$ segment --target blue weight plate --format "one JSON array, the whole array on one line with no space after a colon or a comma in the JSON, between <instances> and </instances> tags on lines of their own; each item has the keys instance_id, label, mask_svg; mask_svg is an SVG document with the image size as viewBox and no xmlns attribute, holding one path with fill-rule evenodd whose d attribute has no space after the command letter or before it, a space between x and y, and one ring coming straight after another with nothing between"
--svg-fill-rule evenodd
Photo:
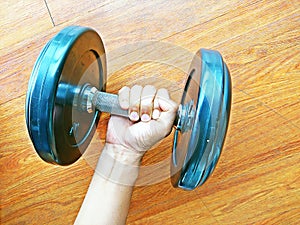
<instances>
[{"instance_id":1,"label":"blue weight plate","mask_svg":"<svg viewBox=\"0 0 300 225\"><path fill-rule=\"evenodd\" d=\"M102 41L98 34L93 30L89 28L76 26L70 26L61 31L47 43L41 52L34 66L28 85L25 114L26 114L26 121L29 134L35 148L40 157L47 162L62 165L67 165L76 161L83 153L89 144L94 133L100 116L98 110L91 113L80 110L75 107L78 93L83 85L88 83L101 90L105 90L106 76L106 66L105 53Z\"/></svg>"},{"instance_id":2,"label":"blue weight plate","mask_svg":"<svg viewBox=\"0 0 300 225\"><path fill-rule=\"evenodd\" d=\"M215 168L221 153L225 138L229 121L231 102L231 80L227 66L224 62L219 52L211 50L200 49L193 59L190 69L189 75L182 98L181 103L186 114L181 113L178 126L180 128L175 131L173 146L173 154L171 167L172 183L174 187L179 187L186 190L192 190L203 184L212 173Z\"/></svg>"}]
</instances>

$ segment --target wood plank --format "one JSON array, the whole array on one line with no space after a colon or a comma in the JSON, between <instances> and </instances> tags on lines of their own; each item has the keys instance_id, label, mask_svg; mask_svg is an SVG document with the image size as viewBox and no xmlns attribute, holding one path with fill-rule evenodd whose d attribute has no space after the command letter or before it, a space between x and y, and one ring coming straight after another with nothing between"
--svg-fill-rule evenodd
<instances>
[{"instance_id":1,"label":"wood plank","mask_svg":"<svg viewBox=\"0 0 300 225\"><path fill-rule=\"evenodd\" d=\"M257 14L257 18L265 14L260 8L263 7L266 9L278 9L278 0L273 7L273 1L264 2L256 1L233 1L225 0L221 4L217 1L210 2L204 1L195 1L189 0L182 4L182 1L172 1L172 4L162 0L153 2L149 1L140 2L136 0L129 3L125 1L112 1L108 4L83 13L78 9L79 12L75 15L68 13L70 6L61 7L56 11L51 10L51 14L55 17L63 16L58 22L60 25L77 24L94 27L102 36L109 52L117 47L120 47L129 43L144 40L155 40L162 39L189 29L200 24L204 26L211 24L220 17L227 15L225 19L232 15L241 16L241 12L251 12L251 16ZM51 5L59 5L58 0L48 0L49 8L52 8ZM261 20L261 23L267 23L271 21L275 18L269 14L266 20ZM226 20L222 20L222 22L216 27L220 28L221 24L228 26ZM289 10L288 7L282 7L282 14ZM251 23L252 28L257 27L258 23ZM199 30L194 34L198 35L201 30ZM62 10L67 15L62 15ZM211 25L209 30L214 29Z\"/></svg>"},{"instance_id":2,"label":"wood plank","mask_svg":"<svg viewBox=\"0 0 300 225\"><path fill-rule=\"evenodd\" d=\"M163 1L151 2L141 2L112 1L100 3L88 1L83 5L78 1L66 1L62 3L55 0L47 0L51 15L58 26L51 28L51 19L47 12L43 1L36 2L28 1L0 3L1 13L5 19L0 23L11 35L0 39L6 41L5 48L0 49L0 166L1 224L70 224L74 221L86 191L105 138L106 124L109 118L108 114L103 114L92 144L84 156L72 166L60 167L46 164L36 155L27 133L24 117L24 105L28 79L35 60L43 45L55 34L65 26L75 24L90 26L100 31L106 45L109 61L108 91L115 93L123 85L143 84L150 83L169 88L174 99L179 101L186 77L185 71L188 67L190 55L183 52L194 53L200 47L216 48L221 51L230 68L233 79L233 104L229 130L221 158L214 173L204 186L192 192L188 192L172 188L168 177L172 136L161 142L148 152L143 160L143 170L139 178L139 186L135 188L127 224L155 224L161 222L168 224L233 224L296 224L300 220L299 191L300 132L299 125L299 63L299 1L187 1L183 3L175 0L173 4ZM171 46L164 54L149 45L149 39L158 43L167 43ZM143 186L144 181L152 184ZM13 9L6 15L6 9ZM149 172L153 178L149 180Z\"/></svg>"},{"instance_id":3,"label":"wood plank","mask_svg":"<svg viewBox=\"0 0 300 225\"><path fill-rule=\"evenodd\" d=\"M207 186L193 192L184 192L172 189L172 192L176 192L177 195L172 198L168 198L167 202L161 201L156 202L144 211L138 210L138 204L136 207L136 211L131 213L128 219L130 224L139 224L139 221L146 221L149 217L152 222L163 220L163 218L169 218L163 222L168 225L174 223L170 217L178 215L179 219L183 210L186 215L199 213L199 211L205 213L207 209L217 224L257 224L268 223L283 224L287 222L289 224L296 224L299 219L299 189L299 185L298 176L300 171L297 165L300 159L299 154L295 157L285 157L275 162L268 161L263 167L258 167L254 170L239 176L233 177L217 183L211 183ZM191 224L189 219L194 221L194 224L202 224L203 218L200 216L186 217L187 222L183 222L179 224ZM160 199L164 193L160 192L160 194L151 195L155 198ZM150 188L148 187L139 191L135 194L146 192ZM167 186L156 186L156 190L161 190ZM210 216L205 216L210 223ZM146 198L146 202L150 201ZM172 213L173 210L177 212Z\"/></svg>"},{"instance_id":4,"label":"wood plank","mask_svg":"<svg viewBox=\"0 0 300 225\"><path fill-rule=\"evenodd\" d=\"M47 30L53 26L47 8L43 0L36 1L34 0L18 1L10 0L6 0L0 2L0 21L1 33L0 50L5 49L9 51L10 46L11 46L36 35L43 31ZM18 47L23 47L22 45Z\"/></svg>"},{"instance_id":5,"label":"wood plank","mask_svg":"<svg viewBox=\"0 0 300 225\"><path fill-rule=\"evenodd\" d=\"M227 50L227 44L230 44L231 39L240 39L240 45L238 49L243 49L243 44L250 45L260 40L255 38L256 34L262 37L267 38L274 35L284 33L281 29L289 29L292 25L288 24L288 20L284 21L286 26L273 27L271 30L268 24L275 24L285 18L298 12L298 7L294 5L289 1L283 1L278 0L274 1L247 1L247 4L239 6L233 3L228 12L221 14L217 17L214 17L209 20L200 21L197 25L172 36L166 37L166 41L170 42L188 49L193 52L197 51L200 47L209 48L214 48L219 50L227 56L227 54L231 56L236 52L231 49ZM266 31L262 31L262 28L269 29ZM253 30L258 30L255 34ZM280 39L281 35L276 39ZM247 57L242 59L247 60Z\"/></svg>"},{"instance_id":6,"label":"wood plank","mask_svg":"<svg viewBox=\"0 0 300 225\"><path fill-rule=\"evenodd\" d=\"M87 0L83 2L79 0L75 0L71 2L69 1L59 1L47 0L47 6L48 6L51 17L55 26L59 25L66 21L67 21L76 17L82 17L94 10L101 7L105 7L105 5L108 5L111 1L106 0L102 1ZM114 6L119 4L110 4L110 5Z\"/></svg>"},{"instance_id":7,"label":"wood plank","mask_svg":"<svg viewBox=\"0 0 300 225\"><path fill-rule=\"evenodd\" d=\"M275 161L267 162L263 165L257 165L257 168L249 174L242 175L220 183L221 188L208 196L203 196L203 201L206 206L219 223L241 223L260 224L264 223L271 224L297 224L300 218L299 212L300 208L299 203L300 199L299 190L300 183L298 178L300 173L299 165L300 159L299 148L298 152L288 156L284 155Z\"/></svg>"},{"instance_id":8,"label":"wood plank","mask_svg":"<svg viewBox=\"0 0 300 225\"><path fill-rule=\"evenodd\" d=\"M28 81L35 63L42 49L51 38L61 29L56 27L40 33L30 38L24 40L19 43L14 45L7 49L3 49L0 53L0 64L2 65L0 71L0 86L1 90L6 90L6 92L0 92L0 104L4 103L17 98L25 94L27 90Z\"/></svg>"},{"instance_id":9,"label":"wood plank","mask_svg":"<svg viewBox=\"0 0 300 225\"><path fill-rule=\"evenodd\" d=\"M130 215L129 220L129 224L139 224L140 221L145 221L148 217L153 224L161 219L158 215L162 214L169 220L165 220L164 224L173 224L169 218L178 214L180 218L183 206L195 213L208 210L217 223L224 224L230 223L239 224L260 224L265 223L286 224L297 224L300 218L299 213L299 187L300 185L298 177L299 170L298 166L300 158L298 153L288 156L282 155L281 159L271 160L257 166L255 169L216 183L209 180L208 184L197 190L192 192L185 192L178 190L171 189L167 191L168 186L167 182L162 183L152 188L157 192L150 193L151 186L139 189L135 193L141 201L132 206L135 210ZM198 224L202 222L202 217L194 217L189 219L194 219L194 224ZM178 213L172 213L178 206L182 209L175 212ZM187 223L184 222L180 224L191 224L187 217ZM148 198L143 198L146 191ZM194 207L197 201L199 207ZM148 205L142 209L141 205ZM210 222L210 216L206 217ZM199 203L202 199L203 205ZM185 215L190 213L184 212ZM163 197L168 196L168 198Z\"/></svg>"},{"instance_id":10,"label":"wood plank","mask_svg":"<svg viewBox=\"0 0 300 225\"><path fill-rule=\"evenodd\" d=\"M1 194L1 223L8 224L35 224L46 219L48 224L54 224L61 219L61 222L69 221L70 224L74 219L74 215L76 215L85 191L79 192L73 190L79 190L86 189L93 172L92 168L86 164L85 159L69 167L60 167L51 165L44 162L40 159L34 150L31 142L28 137L24 119L24 107L22 107L25 100L24 97L18 98L7 103L1 106L0 120L2 124L1 127L1 136L0 140L1 152L0 162L1 182L0 190ZM71 200L66 194L68 193L72 195ZM82 179L83 173L86 179ZM76 168L80 169L76 173ZM57 211L60 207L61 211Z\"/></svg>"},{"instance_id":11,"label":"wood plank","mask_svg":"<svg viewBox=\"0 0 300 225\"><path fill-rule=\"evenodd\" d=\"M131 39L139 40L153 38L163 35L164 36L168 33L175 33L192 27L202 21L207 21L212 18L229 11L232 6L237 7L249 4L238 1L225 1L221 4L217 4L218 1L209 2L203 1L194 1L188 0L183 4L179 0L168 2L160 0L155 2L134 0L129 2L116 0L114 1L105 1L99 4L95 5L93 1L87 1L85 7L78 1L74 1L74 5L81 5L73 8L70 4L62 4L57 0L48 0L47 2L52 16L56 24L68 23L72 21L86 24L87 22L101 32L109 32L108 40L112 36L117 39L117 42ZM119 29L113 30L114 26Z\"/></svg>"},{"instance_id":12,"label":"wood plank","mask_svg":"<svg viewBox=\"0 0 300 225\"><path fill-rule=\"evenodd\" d=\"M165 213L168 219L168 213L174 209L183 206L191 211L197 212L208 209L210 213L217 222L221 224L229 224L233 223L240 224L259 224L266 223L285 224L283 223L296 224L299 219L299 189L299 185L298 177L300 172L297 165L299 162L300 157L298 153L297 155L288 157L284 156L275 162L271 161L266 162L262 167L258 165L256 169L217 183L210 182L208 186L199 189L193 192L184 192L172 189L169 192L164 189L169 186L166 183L156 186L156 190L162 190L152 195L149 191L147 194L160 200L152 200L153 204L143 211L138 209L138 205L136 205L136 210L130 214L129 223L137 221L146 221L142 218L152 217L160 221L160 215ZM193 217L195 225L203 221L201 217ZM149 187L137 191L136 195L146 192L151 188ZM165 194L169 194L167 201L163 198ZM199 203L200 198L205 206L203 210L203 205ZM173 224L166 219L165 224ZM146 205L150 201L146 197ZM179 209L177 212L179 217L181 214ZM173 212L173 216L178 215ZM191 224L182 222L181 224ZM140 199L145 196L139 196ZM198 206L195 207L196 201ZM176 195L172 195L175 191ZM143 203L139 202L139 205Z\"/></svg>"},{"instance_id":13,"label":"wood plank","mask_svg":"<svg viewBox=\"0 0 300 225\"><path fill-rule=\"evenodd\" d=\"M129 222L129 224L185 224L201 224L205 225L218 223L218 221L212 216L210 212L203 203L201 199L196 199L198 200L191 201L186 204L179 205L178 207L170 207L163 210L152 216L148 216L141 219L133 222Z\"/></svg>"}]
</instances>

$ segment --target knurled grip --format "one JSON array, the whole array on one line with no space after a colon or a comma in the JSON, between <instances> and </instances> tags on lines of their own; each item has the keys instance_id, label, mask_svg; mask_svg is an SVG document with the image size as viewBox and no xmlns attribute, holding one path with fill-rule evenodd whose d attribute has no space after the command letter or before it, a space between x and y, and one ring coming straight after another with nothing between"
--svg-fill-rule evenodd
<instances>
[{"instance_id":1,"label":"knurled grip","mask_svg":"<svg viewBox=\"0 0 300 225\"><path fill-rule=\"evenodd\" d=\"M113 115L117 115L125 117L129 117L128 114L128 110L125 110L121 108L119 103L118 96L118 95L108 93L99 91L96 91L92 99L92 102L95 107L100 111L109 113Z\"/></svg>"}]
</instances>

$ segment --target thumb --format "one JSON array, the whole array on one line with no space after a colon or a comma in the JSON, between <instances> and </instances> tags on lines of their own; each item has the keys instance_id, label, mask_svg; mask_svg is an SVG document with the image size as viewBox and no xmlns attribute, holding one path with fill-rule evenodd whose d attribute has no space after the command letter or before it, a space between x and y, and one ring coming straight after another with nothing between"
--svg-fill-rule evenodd
<instances>
[{"instance_id":1,"label":"thumb","mask_svg":"<svg viewBox=\"0 0 300 225\"><path fill-rule=\"evenodd\" d=\"M170 122L172 126L178 109L178 104L173 101L170 99L159 99L159 104L162 111L161 110L161 114L159 118L159 119L168 123L169 124Z\"/></svg>"}]
</instances>

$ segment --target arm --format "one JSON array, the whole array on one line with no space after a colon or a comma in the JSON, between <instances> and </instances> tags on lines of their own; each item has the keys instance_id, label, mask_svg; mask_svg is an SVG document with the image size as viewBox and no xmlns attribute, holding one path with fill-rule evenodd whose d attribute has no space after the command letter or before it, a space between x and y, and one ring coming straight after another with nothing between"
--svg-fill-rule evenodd
<instances>
[{"instance_id":1,"label":"arm","mask_svg":"<svg viewBox=\"0 0 300 225\"><path fill-rule=\"evenodd\" d=\"M130 89L126 86L119 91L119 100L120 104L123 109L128 109L130 120L121 117L113 116L110 118L107 131L106 143L98 162L95 172L80 210L76 219L75 224L125 224L130 204L134 184L138 176L140 163L144 153L160 140L169 134L171 130L177 109L177 105L169 98L168 92L164 89L157 90L152 86L147 85L143 88L140 86L135 86Z\"/></svg>"},{"instance_id":2,"label":"arm","mask_svg":"<svg viewBox=\"0 0 300 225\"><path fill-rule=\"evenodd\" d=\"M77 218L74 224L125 224L126 219L129 208L132 192L136 177L137 177L139 168L134 166L122 167L120 161L110 156L109 152L118 147L117 151L122 151L121 146L115 146L110 144L106 144L100 157L92 180ZM122 181L122 176L132 178L124 185ZM136 164L139 159L136 159L137 161L133 160L133 163ZM119 182L116 178L121 177Z\"/></svg>"}]
</instances>

